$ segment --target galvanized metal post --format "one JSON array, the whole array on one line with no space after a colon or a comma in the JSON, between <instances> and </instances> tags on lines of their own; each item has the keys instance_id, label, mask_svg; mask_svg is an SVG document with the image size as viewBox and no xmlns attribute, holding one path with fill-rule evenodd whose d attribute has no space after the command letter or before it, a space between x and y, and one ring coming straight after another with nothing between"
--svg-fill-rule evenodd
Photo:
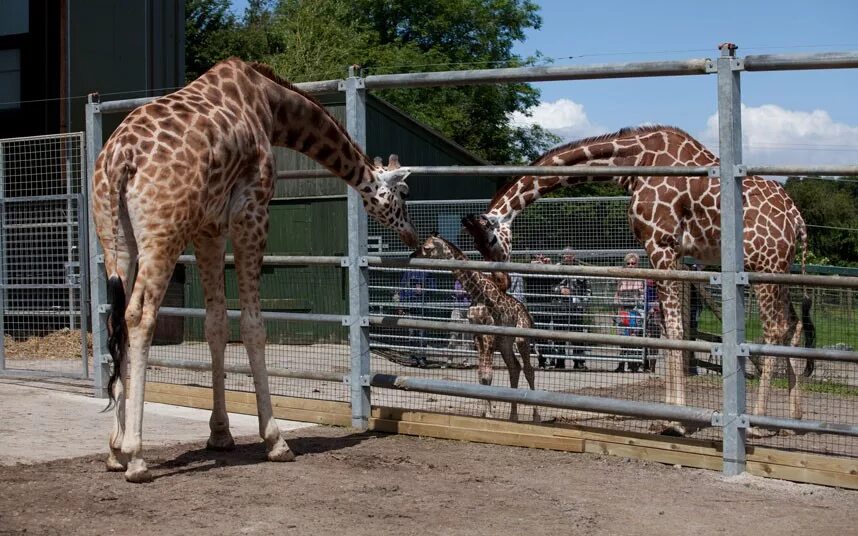
<instances>
[{"instance_id":1,"label":"galvanized metal post","mask_svg":"<svg viewBox=\"0 0 858 536\"><path fill-rule=\"evenodd\" d=\"M78 210L78 252L79 274L79 304L81 339L82 371L85 378L89 378L89 366L87 336L91 323L97 322L97 318L90 321L87 312L91 310L90 281L89 277L90 271L90 259L89 216L90 182L89 167L81 171L80 189L77 196ZM80 136L79 140L80 158L80 163L88 162L86 139Z\"/></svg>"},{"instance_id":2,"label":"galvanized metal post","mask_svg":"<svg viewBox=\"0 0 858 536\"><path fill-rule=\"evenodd\" d=\"M102 116L97 95L90 94L86 108L86 165L88 209L87 214L88 220L90 278L92 331L93 347L93 362L94 394L95 398L107 398L107 385L110 373L110 360L107 348L107 319L108 313L103 306L107 305L106 280L104 270L103 252L99 243L92 218L93 182L94 165L102 147Z\"/></svg>"},{"instance_id":3,"label":"galvanized metal post","mask_svg":"<svg viewBox=\"0 0 858 536\"><path fill-rule=\"evenodd\" d=\"M5 231L6 227L5 216L5 158L4 145L0 142L0 371L5 370L5 346L4 342L5 334L5 316L7 308L6 291L6 260L4 256L6 251L5 240Z\"/></svg>"},{"instance_id":4,"label":"galvanized metal post","mask_svg":"<svg viewBox=\"0 0 858 536\"><path fill-rule=\"evenodd\" d=\"M744 342L745 328L744 286L748 279L744 271L743 234L742 176L738 171L742 158L740 75L742 64L735 56L736 45L727 43L720 46L721 54L717 62L720 166L719 170L721 190L721 233L722 334L723 398L723 472L728 475L736 475L745 471L746 455L745 449L747 422L745 415L746 389L744 372L747 353L741 346Z\"/></svg>"},{"instance_id":5,"label":"galvanized metal post","mask_svg":"<svg viewBox=\"0 0 858 536\"><path fill-rule=\"evenodd\" d=\"M368 380L370 371L369 328L369 277L367 261L367 215L363 207L361 197L355 189L349 187L347 200L348 206L348 259L349 281L349 334L351 366L349 379L350 385L352 416L352 426L361 430L367 430L371 408L371 394ZM345 91L346 103L346 124L348 132L360 147L366 148L365 84L363 78L358 77L354 67L350 67L349 76L340 86L340 91Z\"/></svg>"}]
</instances>

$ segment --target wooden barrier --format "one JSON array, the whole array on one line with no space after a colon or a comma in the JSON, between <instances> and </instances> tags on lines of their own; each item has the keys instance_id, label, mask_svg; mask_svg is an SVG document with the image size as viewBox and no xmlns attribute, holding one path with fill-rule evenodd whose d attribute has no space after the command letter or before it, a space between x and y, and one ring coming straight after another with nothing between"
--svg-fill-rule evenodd
<instances>
[{"instance_id":1,"label":"wooden barrier","mask_svg":"<svg viewBox=\"0 0 858 536\"><path fill-rule=\"evenodd\" d=\"M686 438L663 438L651 435L558 424L532 424L385 407L373 407L368 428L373 431L524 447L619 456L677 465L721 471L721 442ZM748 446L747 471L754 475L829 486L858 489L858 459L845 458ZM277 396L271 396L275 418L338 426L351 426L351 415L349 403ZM212 394L209 388L149 382L146 387L146 401L206 409L212 408ZM227 411L256 415L255 394L246 392L226 391Z\"/></svg>"}]
</instances>

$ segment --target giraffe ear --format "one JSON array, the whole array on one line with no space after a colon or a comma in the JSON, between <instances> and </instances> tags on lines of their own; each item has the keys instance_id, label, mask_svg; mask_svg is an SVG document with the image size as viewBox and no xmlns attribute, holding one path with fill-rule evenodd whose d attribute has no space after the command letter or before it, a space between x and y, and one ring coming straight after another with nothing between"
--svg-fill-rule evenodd
<instances>
[{"instance_id":1,"label":"giraffe ear","mask_svg":"<svg viewBox=\"0 0 858 536\"><path fill-rule=\"evenodd\" d=\"M394 154L390 154L387 169L390 171L398 169L401 167L399 160L398 155Z\"/></svg>"},{"instance_id":2,"label":"giraffe ear","mask_svg":"<svg viewBox=\"0 0 858 536\"><path fill-rule=\"evenodd\" d=\"M378 169L383 167L383 161L381 157L377 155L374 159L374 166L377 170Z\"/></svg>"}]
</instances>

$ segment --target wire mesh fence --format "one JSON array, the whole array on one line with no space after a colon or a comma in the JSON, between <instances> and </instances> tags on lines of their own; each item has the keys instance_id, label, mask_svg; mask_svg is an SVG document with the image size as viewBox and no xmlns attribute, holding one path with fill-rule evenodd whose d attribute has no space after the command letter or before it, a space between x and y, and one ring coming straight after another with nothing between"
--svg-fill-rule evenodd
<instances>
[{"instance_id":1,"label":"wire mesh fence","mask_svg":"<svg viewBox=\"0 0 858 536\"><path fill-rule=\"evenodd\" d=\"M619 335L661 337L665 330L653 281L602 277L570 277L512 273L509 293L527 305L538 329ZM627 198L558 198L541 200L520 215L513 225L513 260L605 266L622 265L627 253L639 255L639 266L646 267L647 257L637 248L625 218ZM531 353L538 389L653 402L665 401L665 350L549 341L531 340ZM370 337L377 372L477 382L476 351L472 335L452 332L373 326ZM468 298L449 271L374 267L370 271L371 313L426 320L467 322ZM854 425L858 400L858 364L818 361L810 378L800 378L800 398L805 418ZM854 291L847 289L810 289L790 288L793 307L799 315L805 291L813 297L812 317L818 348L855 349ZM463 215L482 212L489 200L441 202L410 202L407 209L422 236L436 232L462 249L472 259L481 259L458 222ZM721 342L721 294L719 284L683 283L683 314L685 338ZM699 352L687 356L687 405L719 410L722 406L721 357ZM801 436L767 434L751 440L756 444L847 455L858 455L856 438L828 434ZM479 415L487 410L484 401L385 390L385 399L399 406ZM542 418L617 429L646 432L658 429L659 423L639 419L542 408ZM765 413L790 418L787 360L777 358ZM393 235L371 221L369 230L371 253L392 256L407 254ZM760 309L752 288L746 288L746 341L767 343L760 319ZM747 404L750 412L757 406L763 358L747 360ZM509 385L509 375L499 353L494 356L494 385ZM695 436L718 439L720 428L706 428ZM804 360L796 360L799 375L807 372ZM509 407L502 403L494 403L503 411ZM629 289L634 298L622 296ZM559 220L563 225L547 224Z\"/></svg>"},{"instance_id":2,"label":"wire mesh fence","mask_svg":"<svg viewBox=\"0 0 858 536\"><path fill-rule=\"evenodd\" d=\"M74 375L87 375L87 354L85 299L86 294L86 206L83 188L83 134L63 135L0 140L0 326L3 338L0 350L6 371L27 371Z\"/></svg>"}]
</instances>

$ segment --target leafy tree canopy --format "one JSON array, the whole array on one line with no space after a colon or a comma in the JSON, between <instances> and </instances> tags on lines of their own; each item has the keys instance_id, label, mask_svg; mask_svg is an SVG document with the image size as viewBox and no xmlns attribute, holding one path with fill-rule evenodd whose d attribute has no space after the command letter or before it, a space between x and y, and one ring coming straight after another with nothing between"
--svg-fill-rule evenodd
<instances>
[{"instance_id":1,"label":"leafy tree canopy","mask_svg":"<svg viewBox=\"0 0 858 536\"><path fill-rule=\"evenodd\" d=\"M830 180L810 178L790 178L786 183L785 188L800 210L808 227L810 258L813 263L843 266L858 266L858 182L853 178L842 178L838 180Z\"/></svg>"},{"instance_id":2,"label":"leafy tree canopy","mask_svg":"<svg viewBox=\"0 0 858 536\"><path fill-rule=\"evenodd\" d=\"M188 80L196 77L218 61L232 55L271 64L281 75L294 82L343 78L349 65L360 65L367 74L414 72L530 65L540 61L540 57L522 58L512 53L513 42L524 39L526 29L541 27L537 4L530 0L279 0L251 0L243 17L235 17L229 10L229 0L188 0L186 39ZM539 91L527 84L385 90L378 95L478 155L494 163L523 163L531 160L561 140L540 127L513 127L507 118L514 111L525 111L539 102Z\"/></svg>"}]
</instances>

